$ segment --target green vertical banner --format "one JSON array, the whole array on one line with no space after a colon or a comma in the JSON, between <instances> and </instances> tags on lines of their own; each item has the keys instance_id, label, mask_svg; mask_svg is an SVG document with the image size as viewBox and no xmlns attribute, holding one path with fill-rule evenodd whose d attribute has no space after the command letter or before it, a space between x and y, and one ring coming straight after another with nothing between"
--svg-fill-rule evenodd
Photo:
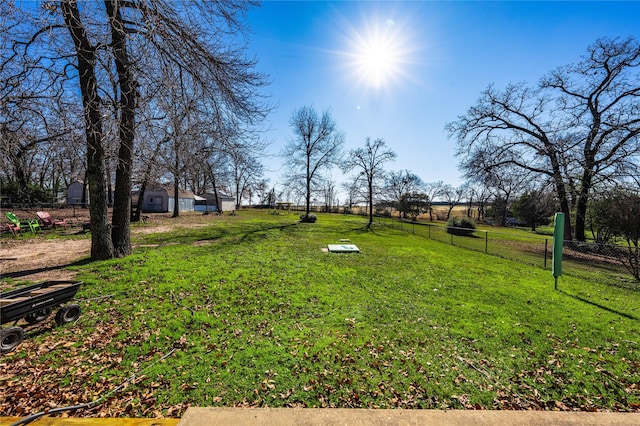
<instances>
[{"instance_id":1,"label":"green vertical banner","mask_svg":"<svg viewBox=\"0 0 640 426\"><path fill-rule=\"evenodd\" d=\"M554 232L553 241L552 264L552 273L555 279L555 285L557 290L557 278L562 275L562 253L564 237L564 213L556 213L554 219Z\"/></svg>"}]
</instances>

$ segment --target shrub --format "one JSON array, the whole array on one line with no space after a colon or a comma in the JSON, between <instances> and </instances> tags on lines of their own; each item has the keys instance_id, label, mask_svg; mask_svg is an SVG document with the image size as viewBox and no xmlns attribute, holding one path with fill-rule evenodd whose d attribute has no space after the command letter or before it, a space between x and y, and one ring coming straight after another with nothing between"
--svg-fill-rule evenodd
<instances>
[{"instance_id":1,"label":"shrub","mask_svg":"<svg viewBox=\"0 0 640 426\"><path fill-rule=\"evenodd\" d=\"M308 223L315 223L317 219L317 216L313 214L307 214L309 215L303 214L305 215L301 215L300 218L301 222Z\"/></svg>"},{"instance_id":2,"label":"shrub","mask_svg":"<svg viewBox=\"0 0 640 426\"><path fill-rule=\"evenodd\" d=\"M51 204L56 198L56 192L50 189L46 189L34 184L29 184L25 187L23 187L17 182L7 182L0 185L0 193L3 197L3 204L17 204L33 206L41 204Z\"/></svg>"},{"instance_id":3,"label":"shrub","mask_svg":"<svg viewBox=\"0 0 640 426\"><path fill-rule=\"evenodd\" d=\"M469 217L451 217L447 222L446 232L454 235L465 236L471 236L476 228L476 225L473 219Z\"/></svg>"}]
</instances>

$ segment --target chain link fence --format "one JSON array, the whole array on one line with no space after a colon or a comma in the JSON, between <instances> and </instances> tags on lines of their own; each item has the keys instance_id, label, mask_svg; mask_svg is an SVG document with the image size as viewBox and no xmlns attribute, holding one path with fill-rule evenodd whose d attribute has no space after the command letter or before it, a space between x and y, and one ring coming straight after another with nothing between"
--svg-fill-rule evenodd
<instances>
[{"instance_id":1,"label":"chain link fence","mask_svg":"<svg viewBox=\"0 0 640 426\"><path fill-rule=\"evenodd\" d=\"M404 221L382 216L375 218L378 224L451 245L551 270L552 260L552 236L537 235L531 236L482 230L476 230L463 236L446 232L448 226ZM610 245L569 241L565 241L563 251L563 270L565 274L616 286L640 290L640 255L638 247L631 247L619 245Z\"/></svg>"},{"instance_id":2,"label":"chain link fence","mask_svg":"<svg viewBox=\"0 0 640 426\"><path fill-rule=\"evenodd\" d=\"M572 241L563 241L563 270L569 274L603 282L612 285L640 290L640 252L637 246L606 244Z\"/></svg>"}]
</instances>

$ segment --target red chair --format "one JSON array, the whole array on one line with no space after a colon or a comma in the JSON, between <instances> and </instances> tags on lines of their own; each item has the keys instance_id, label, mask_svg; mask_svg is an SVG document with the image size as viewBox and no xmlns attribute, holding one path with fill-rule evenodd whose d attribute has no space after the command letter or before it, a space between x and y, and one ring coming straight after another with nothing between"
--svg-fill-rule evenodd
<instances>
[{"instance_id":1,"label":"red chair","mask_svg":"<svg viewBox=\"0 0 640 426\"><path fill-rule=\"evenodd\" d=\"M17 237L19 232L22 231L19 224L10 223L5 225L7 226L7 227L14 237Z\"/></svg>"},{"instance_id":2,"label":"red chair","mask_svg":"<svg viewBox=\"0 0 640 426\"><path fill-rule=\"evenodd\" d=\"M51 228L62 227L66 227L66 219L59 220L53 219L49 213L45 211L40 211L36 212L37 217L38 215L39 220L43 227Z\"/></svg>"}]
</instances>

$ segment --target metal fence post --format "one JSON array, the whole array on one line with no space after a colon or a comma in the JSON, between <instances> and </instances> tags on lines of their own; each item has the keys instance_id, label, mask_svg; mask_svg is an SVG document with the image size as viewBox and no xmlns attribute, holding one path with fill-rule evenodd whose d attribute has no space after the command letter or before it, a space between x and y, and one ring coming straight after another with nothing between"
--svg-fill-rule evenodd
<instances>
[{"instance_id":1,"label":"metal fence post","mask_svg":"<svg viewBox=\"0 0 640 426\"><path fill-rule=\"evenodd\" d=\"M488 231L485 231L485 254L488 254Z\"/></svg>"},{"instance_id":2,"label":"metal fence post","mask_svg":"<svg viewBox=\"0 0 640 426\"><path fill-rule=\"evenodd\" d=\"M546 270L547 265L548 247L548 239L545 239L544 252L544 267Z\"/></svg>"}]
</instances>

